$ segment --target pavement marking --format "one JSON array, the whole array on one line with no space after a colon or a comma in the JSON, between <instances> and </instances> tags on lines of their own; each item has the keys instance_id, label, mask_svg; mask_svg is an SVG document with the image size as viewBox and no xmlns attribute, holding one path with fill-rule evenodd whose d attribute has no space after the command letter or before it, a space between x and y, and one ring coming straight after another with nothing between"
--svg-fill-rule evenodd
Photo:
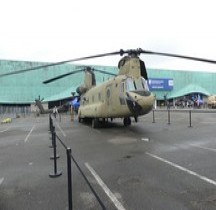
<instances>
[{"instance_id":1,"label":"pavement marking","mask_svg":"<svg viewBox=\"0 0 216 210\"><path fill-rule=\"evenodd\" d=\"M92 128L92 127L88 125L84 125L85 127L96 133L101 134L101 131L96 128Z\"/></svg>"},{"instance_id":2,"label":"pavement marking","mask_svg":"<svg viewBox=\"0 0 216 210\"><path fill-rule=\"evenodd\" d=\"M94 177L98 183L102 188L104 191L114 204L118 210L125 210L125 208L123 206L118 200L115 195L114 195L103 181L95 171L88 163L85 163L85 165Z\"/></svg>"},{"instance_id":3,"label":"pavement marking","mask_svg":"<svg viewBox=\"0 0 216 210\"><path fill-rule=\"evenodd\" d=\"M202 149L208 150L214 152L216 152L216 149L207 147L199 146L194 144L190 144L190 146L196 147Z\"/></svg>"},{"instance_id":4,"label":"pavement marking","mask_svg":"<svg viewBox=\"0 0 216 210\"><path fill-rule=\"evenodd\" d=\"M146 154L159 160L178 169L183 171L191 175L193 175L204 181L208 183L216 186L216 181L210 179L204 176L200 175L197 173L181 166L169 161L165 159L150 153L146 152Z\"/></svg>"},{"instance_id":5,"label":"pavement marking","mask_svg":"<svg viewBox=\"0 0 216 210\"><path fill-rule=\"evenodd\" d=\"M151 140L148 138L141 138L142 142L143 141L149 142Z\"/></svg>"},{"instance_id":6,"label":"pavement marking","mask_svg":"<svg viewBox=\"0 0 216 210\"><path fill-rule=\"evenodd\" d=\"M93 132L99 133L97 134L101 134L101 131L96 128L91 130L93 130Z\"/></svg>"},{"instance_id":7,"label":"pavement marking","mask_svg":"<svg viewBox=\"0 0 216 210\"><path fill-rule=\"evenodd\" d=\"M0 185L3 183L4 179L4 177L0 178Z\"/></svg>"},{"instance_id":8,"label":"pavement marking","mask_svg":"<svg viewBox=\"0 0 216 210\"><path fill-rule=\"evenodd\" d=\"M2 133L9 130L11 128L7 128L7 129L0 131L0 133Z\"/></svg>"},{"instance_id":9,"label":"pavement marking","mask_svg":"<svg viewBox=\"0 0 216 210\"><path fill-rule=\"evenodd\" d=\"M61 128L59 124L57 124L57 126L63 135L65 138L66 136L66 135L62 128Z\"/></svg>"},{"instance_id":10,"label":"pavement marking","mask_svg":"<svg viewBox=\"0 0 216 210\"><path fill-rule=\"evenodd\" d=\"M29 137L30 136L32 132L35 127L35 125L33 125L33 126L25 139L24 142L27 142Z\"/></svg>"},{"instance_id":11,"label":"pavement marking","mask_svg":"<svg viewBox=\"0 0 216 210\"><path fill-rule=\"evenodd\" d=\"M199 123L206 124L215 124L215 122L205 121Z\"/></svg>"}]
</instances>

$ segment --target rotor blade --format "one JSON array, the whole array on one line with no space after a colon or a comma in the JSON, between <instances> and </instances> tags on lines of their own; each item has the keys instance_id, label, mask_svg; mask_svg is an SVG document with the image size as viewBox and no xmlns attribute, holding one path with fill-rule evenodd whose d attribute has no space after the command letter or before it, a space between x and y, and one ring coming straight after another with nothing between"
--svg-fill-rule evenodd
<instances>
[{"instance_id":1,"label":"rotor blade","mask_svg":"<svg viewBox=\"0 0 216 210\"><path fill-rule=\"evenodd\" d=\"M82 69L78 70L66 73L55 77L47 80L43 81L44 84L47 84L59 79L63 78L70 75L80 72L85 70L86 69Z\"/></svg>"},{"instance_id":2,"label":"rotor blade","mask_svg":"<svg viewBox=\"0 0 216 210\"><path fill-rule=\"evenodd\" d=\"M92 70L95 71L105 74L115 76L118 74L111 73L106 71L95 69Z\"/></svg>"},{"instance_id":3,"label":"rotor blade","mask_svg":"<svg viewBox=\"0 0 216 210\"><path fill-rule=\"evenodd\" d=\"M215 64L216 64L216 61L214 60L202 58L187 56L175 54L168 53L164 53L158 52L148 51L140 49L139 51L140 53L149 54L164 56L173 57L185 59L204 62Z\"/></svg>"},{"instance_id":4,"label":"rotor blade","mask_svg":"<svg viewBox=\"0 0 216 210\"><path fill-rule=\"evenodd\" d=\"M67 60L59 62L47 64L25 69L12 72L1 74L0 77L11 75L18 74L30 71L37 70L42 68L46 68L48 67L60 65L71 62L80 61L90 59L102 57L115 55L119 54L122 55L126 52L122 50L118 51L109 53L100 54L91 56L83 57Z\"/></svg>"}]
</instances>

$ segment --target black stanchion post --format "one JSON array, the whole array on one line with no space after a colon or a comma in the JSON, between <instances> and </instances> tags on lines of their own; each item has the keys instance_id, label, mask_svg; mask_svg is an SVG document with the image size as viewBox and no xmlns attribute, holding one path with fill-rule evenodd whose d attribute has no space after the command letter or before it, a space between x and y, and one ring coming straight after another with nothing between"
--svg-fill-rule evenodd
<instances>
[{"instance_id":1,"label":"black stanchion post","mask_svg":"<svg viewBox=\"0 0 216 210\"><path fill-rule=\"evenodd\" d=\"M47 131L50 131L50 114L49 117L49 130Z\"/></svg>"},{"instance_id":2,"label":"black stanchion post","mask_svg":"<svg viewBox=\"0 0 216 210\"><path fill-rule=\"evenodd\" d=\"M51 123L52 117L51 119L51 114L49 114L49 130L51 133Z\"/></svg>"},{"instance_id":3,"label":"black stanchion post","mask_svg":"<svg viewBox=\"0 0 216 210\"><path fill-rule=\"evenodd\" d=\"M170 108L168 108L168 125L170 125Z\"/></svg>"},{"instance_id":4,"label":"black stanchion post","mask_svg":"<svg viewBox=\"0 0 216 210\"><path fill-rule=\"evenodd\" d=\"M50 127L49 130L50 132L54 131L52 130L53 128L53 120L50 113L49 118L49 124L50 122L49 127Z\"/></svg>"},{"instance_id":5,"label":"black stanchion post","mask_svg":"<svg viewBox=\"0 0 216 210\"><path fill-rule=\"evenodd\" d=\"M153 119L152 123L155 123L155 118L154 109L152 110L153 112Z\"/></svg>"},{"instance_id":6,"label":"black stanchion post","mask_svg":"<svg viewBox=\"0 0 216 210\"><path fill-rule=\"evenodd\" d=\"M67 148L67 165L68 181L68 209L71 210L73 209L72 200L72 179L71 164L71 148Z\"/></svg>"},{"instance_id":7,"label":"black stanchion post","mask_svg":"<svg viewBox=\"0 0 216 210\"><path fill-rule=\"evenodd\" d=\"M50 132L51 136L50 134L50 139L52 142L52 144L48 147L53 148L53 133L55 130L55 126L54 128L53 124L51 116L51 113L49 116L50 121L49 119L50 125Z\"/></svg>"},{"instance_id":8,"label":"black stanchion post","mask_svg":"<svg viewBox=\"0 0 216 210\"><path fill-rule=\"evenodd\" d=\"M52 133L53 131L53 121L51 117L50 118L50 127L49 132Z\"/></svg>"},{"instance_id":9,"label":"black stanchion post","mask_svg":"<svg viewBox=\"0 0 216 210\"><path fill-rule=\"evenodd\" d=\"M52 133L53 145L54 158L53 156L54 161L54 173L50 173L49 176L52 177L57 177L63 174L62 173L61 171L57 171L57 162L56 147L56 134L54 130ZM53 128L55 128L54 126Z\"/></svg>"},{"instance_id":10,"label":"black stanchion post","mask_svg":"<svg viewBox=\"0 0 216 210\"><path fill-rule=\"evenodd\" d=\"M192 127L191 114L191 110L189 110L189 126L187 127Z\"/></svg>"},{"instance_id":11,"label":"black stanchion post","mask_svg":"<svg viewBox=\"0 0 216 210\"><path fill-rule=\"evenodd\" d=\"M49 157L51 158L49 159L55 159L61 157L57 154L56 153L56 137L55 128L53 125L52 130L51 136L52 140L52 144L50 147L51 149L52 147L54 152L53 152L54 155ZM55 148L55 152L54 150L54 146ZM55 146L54 145L55 143Z\"/></svg>"},{"instance_id":12,"label":"black stanchion post","mask_svg":"<svg viewBox=\"0 0 216 210\"><path fill-rule=\"evenodd\" d=\"M50 129L51 137L52 144L48 147L53 148L54 142L53 144L54 138L53 133L55 132L55 128L52 123L52 118L51 121Z\"/></svg>"}]
</instances>

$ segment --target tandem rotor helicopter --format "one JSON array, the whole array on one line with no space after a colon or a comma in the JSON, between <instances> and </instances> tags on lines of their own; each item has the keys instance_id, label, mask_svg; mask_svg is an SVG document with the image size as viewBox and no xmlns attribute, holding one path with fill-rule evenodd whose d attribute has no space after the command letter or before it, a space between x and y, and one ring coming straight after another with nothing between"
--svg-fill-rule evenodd
<instances>
[{"instance_id":1,"label":"tandem rotor helicopter","mask_svg":"<svg viewBox=\"0 0 216 210\"><path fill-rule=\"evenodd\" d=\"M148 77L144 61L140 60L140 54L146 54L164 56L187 59L191 60L211 63L216 64L216 61L207 59L187 56L167 53L156 52L143 50L140 48L138 49L122 50L114 52L108 53L73 59L65 61L43 65L0 75L0 77L12 74L17 74L52 66L61 65L66 63L102 57L108 56L121 55L127 54L119 60L118 67L119 71L116 75L111 73L95 69L89 67L64 74L58 76L47 80L42 83L47 84L70 75L83 71L85 72L84 84L76 88L80 98L80 106L78 112L78 119L80 123L88 119L92 120L92 127L94 128L98 127L100 122L105 122L109 119L122 118L125 126L131 125L131 117L133 117L137 123L139 116L149 113L153 108L155 101L155 96L149 90L147 82ZM94 70L95 71L114 76L108 80L96 85Z\"/></svg>"}]
</instances>

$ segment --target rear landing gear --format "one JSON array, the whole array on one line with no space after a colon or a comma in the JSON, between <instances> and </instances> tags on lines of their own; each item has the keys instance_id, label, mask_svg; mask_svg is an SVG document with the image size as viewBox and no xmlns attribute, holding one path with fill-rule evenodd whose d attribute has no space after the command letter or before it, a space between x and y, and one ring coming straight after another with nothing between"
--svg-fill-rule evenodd
<instances>
[{"instance_id":1,"label":"rear landing gear","mask_svg":"<svg viewBox=\"0 0 216 210\"><path fill-rule=\"evenodd\" d=\"M123 122L124 124L124 126L130 126L131 124L131 120L128 116L128 118L124 118Z\"/></svg>"}]
</instances>

